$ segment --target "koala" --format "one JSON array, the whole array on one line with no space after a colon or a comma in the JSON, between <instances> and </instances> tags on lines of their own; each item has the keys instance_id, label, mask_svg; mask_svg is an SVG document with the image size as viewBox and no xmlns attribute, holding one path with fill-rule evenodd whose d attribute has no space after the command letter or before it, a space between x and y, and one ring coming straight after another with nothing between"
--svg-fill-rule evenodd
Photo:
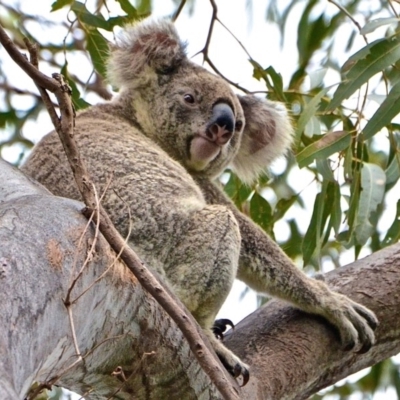
<instances>
[{"instance_id":1,"label":"koala","mask_svg":"<svg viewBox=\"0 0 400 400\"><path fill-rule=\"evenodd\" d=\"M254 289L285 300L302 310L322 316L337 328L344 349L365 352L374 344L374 330L378 322L373 312L344 296L330 290L323 281L311 279L298 269L264 231L238 210L221 189L217 178L228 166L246 183L252 183L277 156L283 155L291 145L292 129L286 108L280 104L248 95L237 96L226 81L188 59L185 49L172 23L165 21L143 21L126 29L111 53L108 68L109 83L119 88L119 94L110 102L97 105L79 113L76 119L75 136L82 155L98 191L102 193L111 176L111 187L105 192L103 204L121 235L129 237L129 244L149 267L154 270L190 311L204 330L221 361L234 377L242 376L245 384L249 377L249 367L218 340L229 321L223 320L214 326L214 321L236 277ZM81 199L57 134L53 132L42 138L21 169L56 195L76 199Z\"/></svg>"}]
</instances>

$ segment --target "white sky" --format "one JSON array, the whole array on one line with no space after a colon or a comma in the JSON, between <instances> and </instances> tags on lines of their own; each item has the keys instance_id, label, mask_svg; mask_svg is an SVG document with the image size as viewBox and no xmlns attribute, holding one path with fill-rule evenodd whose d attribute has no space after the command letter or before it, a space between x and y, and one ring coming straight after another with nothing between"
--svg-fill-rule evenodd
<instances>
[{"instance_id":1,"label":"white sky","mask_svg":"<svg viewBox=\"0 0 400 400\"><path fill-rule=\"evenodd\" d=\"M254 0L251 12L246 6L246 0L218 0L219 16L222 21L244 45L253 58L265 67L272 66L283 75L284 83L287 84L297 64L296 33L297 22L303 7L303 2L299 1L292 12L287 25L289 30L285 36L284 50L280 48L278 27L265 22L265 1ZM252 68L244 52L228 32L217 23L215 29L210 50L210 57L225 76L250 90L265 90L265 86L252 78ZM211 16L211 7L208 1L197 0L194 17L190 19L184 11L176 22L177 28L182 38L188 42L189 57L203 48L208 30L208 22ZM219 313L219 317L228 318L237 323L258 307L255 293L251 291L240 299L246 287L242 282L236 282L232 291ZM19 88L36 91L32 81L23 73L4 55L4 51L1 47L0 55L4 62L3 67L9 80ZM54 0L6 0L2 3L14 4L19 3L24 11L28 13L47 16ZM28 122L23 133L30 139L37 141L53 127L46 113L42 113L36 122ZM57 43L65 37L65 29L36 25L35 30L38 40L42 42L52 41ZM316 187L312 187L308 195L310 205L303 210L297 209L288 214L287 218L304 219L308 225ZM68 57L70 70L79 70L81 75L88 78L91 72L86 60L75 57ZM304 190L314 177L305 170L301 170L300 175L294 175L291 182L297 191ZM165 16L176 10L171 0L156 0L153 16ZM388 212L387 225L391 223L395 214L395 206L398 194L391 194L387 200ZM277 225L277 238L284 238L289 227L283 222ZM376 395L373 400L395 399L396 395L389 389L385 393ZM20 153L9 149L2 152L4 158L11 161ZM66 10L59 10L50 17L55 20L65 20ZM337 11L336 7L327 1L322 7L329 14ZM339 74L330 70L327 75L332 83L339 82ZM349 57L338 47L338 60L341 65ZM343 37L347 39L351 31L351 24L342 28ZM362 38L357 36L354 47L358 49L364 46ZM22 108L21 101L29 103L29 99L18 96L18 107ZM352 261L352 255L348 254L343 259L343 264ZM277 170L284 168L286 164L284 161L275 164ZM310 68L317 73L320 68L316 61ZM360 394L354 394L349 400L361 399ZM193 60L201 64L202 59L200 54ZM6 132L0 130L0 139L5 138ZM96 97L86 99L90 102L98 102ZM382 37L382 29L373 34ZM279 4L286 5L289 0L282 0ZM109 0L107 5L112 6L114 0ZM54 72L41 68L44 73ZM376 4L375 0L371 0L370 5ZM382 226L382 231L388 227ZM111 34L107 38L112 39Z\"/></svg>"}]
</instances>

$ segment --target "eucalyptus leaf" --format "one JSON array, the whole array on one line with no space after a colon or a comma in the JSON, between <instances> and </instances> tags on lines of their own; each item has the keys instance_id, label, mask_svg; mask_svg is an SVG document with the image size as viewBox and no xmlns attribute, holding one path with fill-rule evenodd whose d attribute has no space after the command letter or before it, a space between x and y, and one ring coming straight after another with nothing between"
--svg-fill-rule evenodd
<instances>
[{"instance_id":1,"label":"eucalyptus leaf","mask_svg":"<svg viewBox=\"0 0 400 400\"><path fill-rule=\"evenodd\" d=\"M73 0L58 0L53 3L52 2L51 8L51 12L56 11L63 8L64 7L73 3L75 1Z\"/></svg>"},{"instance_id":2,"label":"eucalyptus leaf","mask_svg":"<svg viewBox=\"0 0 400 400\"><path fill-rule=\"evenodd\" d=\"M393 87L387 97L383 102L364 128L363 130L364 138L368 139L378 132L384 127L388 125L392 120L395 117L400 113L400 82Z\"/></svg>"},{"instance_id":3,"label":"eucalyptus leaf","mask_svg":"<svg viewBox=\"0 0 400 400\"><path fill-rule=\"evenodd\" d=\"M329 89L330 88L324 88L305 105L297 123L294 136L295 138L295 142L298 146L301 136L308 122L314 117L323 97L325 96Z\"/></svg>"},{"instance_id":4,"label":"eucalyptus leaf","mask_svg":"<svg viewBox=\"0 0 400 400\"><path fill-rule=\"evenodd\" d=\"M400 22L400 19L391 17L389 18L379 18L368 22L364 25L360 31L360 34L365 35L374 31L379 27L391 24L395 24Z\"/></svg>"},{"instance_id":5,"label":"eucalyptus leaf","mask_svg":"<svg viewBox=\"0 0 400 400\"><path fill-rule=\"evenodd\" d=\"M397 201L396 213L395 217L391 226L388 230L382 244L384 248L385 247L392 244L397 243L400 239L400 200Z\"/></svg>"},{"instance_id":6,"label":"eucalyptus leaf","mask_svg":"<svg viewBox=\"0 0 400 400\"><path fill-rule=\"evenodd\" d=\"M308 146L299 153L297 154L296 158L300 168L309 165L313 160L326 158L335 153L340 152L344 150L350 146L351 140L351 136L349 132L345 131L337 131L325 134L321 139L315 142Z\"/></svg>"},{"instance_id":7,"label":"eucalyptus leaf","mask_svg":"<svg viewBox=\"0 0 400 400\"><path fill-rule=\"evenodd\" d=\"M97 29L91 29L87 31L87 42L86 46L89 53L95 69L104 79L106 76L106 63L108 56L109 52L109 48L108 43L104 37L100 33Z\"/></svg>"},{"instance_id":8,"label":"eucalyptus leaf","mask_svg":"<svg viewBox=\"0 0 400 400\"><path fill-rule=\"evenodd\" d=\"M398 181L400 177L400 161L399 156L396 155L392 160L389 165L385 171L386 177L386 184L388 185L394 183Z\"/></svg>"},{"instance_id":9,"label":"eucalyptus leaf","mask_svg":"<svg viewBox=\"0 0 400 400\"><path fill-rule=\"evenodd\" d=\"M330 164L329 160L326 158L322 158L324 159L317 159L316 161L316 165L318 173L320 173L326 181L335 182L335 180Z\"/></svg>"},{"instance_id":10,"label":"eucalyptus leaf","mask_svg":"<svg viewBox=\"0 0 400 400\"><path fill-rule=\"evenodd\" d=\"M326 110L328 111L332 111L341 104L342 101L348 98L374 75L400 60L400 38L398 34L393 36L379 41L370 46L367 46L367 49L361 58L354 62L345 64L348 69L345 73L343 82L339 86L334 94L333 98Z\"/></svg>"},{"instance_id":11,"label":"eucalyptus leaf","mask_svg":"<svg viewBox=\"0 0 400 400\"><path fill-rule=\"evenodd\" d=\"M272 209L268 201L259 194L255 192L251 199L250 204L250 215L253 220L267 232L271 229L272 214Z\"/></svg>"},{"instance_id":12,"label":"eucalyptus leaf","mask_svg":"<svg viewBox=\"0 0 400 400\"><path fill-rule=\"evenodd\" d=\"M358 244L364 245L371 236L374 229L370 221L371 213L377 210L378 205L382 202L385 192L386 176L383 170L378 165L369 163L364 163L361 172L361 190L359 202L359 206L357 216L357 221L355 229L355 234Z\"/></svg>"}]
</instances>

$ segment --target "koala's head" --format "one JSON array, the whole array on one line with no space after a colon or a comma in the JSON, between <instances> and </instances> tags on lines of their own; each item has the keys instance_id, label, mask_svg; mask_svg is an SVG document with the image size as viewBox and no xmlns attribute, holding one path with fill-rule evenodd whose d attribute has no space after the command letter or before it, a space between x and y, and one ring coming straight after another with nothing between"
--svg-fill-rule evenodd
<instances>
[{"instance_id":1,"label":"koala's head","mask_svg":"<svg viewBox=\"0 0 400 400\"><path fill-rule=\"evenodd\" d=\"M166 21L146 21L127 28L112 52L108 69L110 82L121 90L117 101L123 104L124 114L140 127L144 134L153 140L192 174L205 176L213 178L219 175L227 166L231 166L244 182L250 183L278 156L282 155L290 145L292 131L285 107L253 96L237 96L226 81L189 60L186 55L185 46L180 40L173 24Z\"/></svg>"}]
</instances>

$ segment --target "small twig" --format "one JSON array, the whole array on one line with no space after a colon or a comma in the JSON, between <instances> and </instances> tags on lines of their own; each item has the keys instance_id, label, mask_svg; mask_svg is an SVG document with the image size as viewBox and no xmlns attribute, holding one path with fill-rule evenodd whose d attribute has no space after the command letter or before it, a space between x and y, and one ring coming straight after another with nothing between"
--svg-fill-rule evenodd
<instances>
[{"instance_id":1,"label":"small twig","mask_svg":"<svg viewBox=\"0 0 400 400\"><path fill-rule=\"evenodd\" d=\"M141 357L137 367L130 372L128 376L126 376L126 374L122 367L120 367L120 366L115 369L111 375L116 377L121 381L121 385L108 397L107 396L107 400L111 400L115 398L115 397L123 388L132 376L137 373L138 370L140 365L144 362L145 358L146 358L152 355L156 354L155 350L150 352L147 352L143 353L142 357Z\"/></svg>"},{"instance_id":2,"label":"small twig","mask_svg":"<svg viewBox=\"0 0 400 400\"><path fill-rule=\"evenodd\" d=\"M217 18L218 9L215 0L209 0L212 7L212 14L208 32L205 45L203 49L200 53L203 53L204 57L204 59L208 58L208 54L209 46L211 39L215 23L215 22Z\"/></svg>"},{"instance_id":3,"label":"small twig","mask_svg":"<svg viewBox=\"0 0 400 400\"><path fill-rule=\"evenodd\" d=\"M192 316L181 303L178 298L162 285L141 261L133 250L125 245L125 241L117 231L108 215L100 204L99 208L100 220L100 231L113 249L117 254L122 251L121 258L146 291L149 292L174 321L182 332L199 364L222 395L228 400L239 399L238 388L206 344L204 335ZM84 215L90 218L96 206L96 199L86 167L82 160L75 140L73 127L75 115L70 97L70 89L60 74L53 74L53 79L47 77L26 60L14 45L2 27L0 25L0 41L17 64L34 80L36 84L54 93L60 106L61 119L56 120L55 127L62 143L72 170L78 188L86 205Z\"/></svg>"},{"instance_id":4,"label":"small twig","mask_svg":"<svg viewBox=\"0 0 400 400\"><path fill-rule=\"evenodd\" d=\"M89 263L92 256L94 252L95 247L98 240L99 232L99 223L100 219L99 212L99 207L96 207L93 213L96 213L96 220L94 236L89 250L80 270L77 275L73 280L68 289L66 297L64 303L67 307L71 305L70 297L73 289L76 284L82 275L85 268ZM93 184L93 190L95 194L97 203L99 206L100 202L98 199L96 188ZM89 221L92 220L94 215L89 218ZM82 238L85 233L83 231Z\"/></svg>"},{"instance_id":5,"label":"small twig","mask_svg":"<svg viewBox=\"0 0 400 400\"><path fill-rule=\"evenodd\" d=\"M98 277L85 289L74 299L71 301L71 305L75 303L97 283L105 276L120 258L121 254L123 250L126 246L132 231L132 224L131 213L129 208L128 206L129 224L129 229L125 239L125 245L121 250L116 256L112 263L108 266L104 272ZM105 193L105 191L104 190L102 197L100 199L100 203Z\"/></svg>"},{"instance_id":6,"label":"small twig","mask_svg":"<svg viewBox=\"0 0 400 400\"><path fill-rule=\"evenodd\" d=\"M172 18L172 21L175 22L178 18L180 14L186 3L186 0L182 0Z\"/></svg>"},{"instance_id":7,"label":"small twig","mask_svg":"<svg viewBox=\"0 0 400 400\"><path fill-rule=\"evenodd\" d=\"M73 316L72 311L72 306L68 304L67 308L69 321L70 323L71 332L74 346L77 357L76 363L77 362L79 362L83 360L79 347L77 339L76 332L74 324Z\"/></svg>"},{"instance_id":8,"label":"small twig","mask_svg":"<svg viewBox=\"0 0 400 400\"><path fill-rule=\"evenodd\" d=\"M208 54L213 31L216 20L226 29L231 33L227 27L219 20L217 15L218 13L218 9L215 0L209 0L212 7L212 14L207 36L205 44L202 50L196 53L193 57L198 56L196 55L203 54L203 62L206 62L212 69L218 75L231 85L242 91L247 94L250 94L251 92L245 88L229 79L219 71L215 65L211 60ZM247 55L249 53L245 50ZM235 37L234 38L241 44ZM243 49L245 47L242 45Z\"/></svg>"},{"instance_id":9,"label":"small twig","mask_svg":"<svg viewBox=\"0 0 400 400\"><path fill-rule=\"evenodd\" d=\"M344 7L339 4L334 0L329 0L327 1L331 3L334 5L341 11L355 24L361 34L362 29L361 25L358 22ZM365 35L362 35L364 39L364 40L368 45L368 43L367 39Z\"/></svg>"},{"instance_id":10,"label":"small twig","mask_svg":"<svg viewBox=\"0 0 400 400\"><path fill-rule=\"evenodd\" d=\"M389 1L388 0L389 6L391 9L396 18L399 18L399 15L396 10L393 4L392 5L392 0L390 0Z\"/></svg>"}]
</instances>

